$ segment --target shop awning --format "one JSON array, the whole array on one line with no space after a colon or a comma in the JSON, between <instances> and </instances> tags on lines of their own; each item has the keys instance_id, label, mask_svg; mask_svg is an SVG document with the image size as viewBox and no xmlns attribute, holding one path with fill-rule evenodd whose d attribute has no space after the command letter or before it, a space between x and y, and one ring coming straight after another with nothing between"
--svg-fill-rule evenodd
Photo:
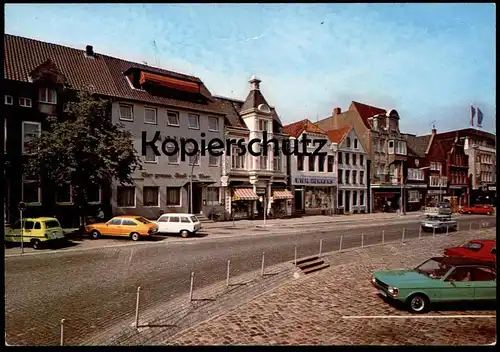
<instances>
[{"instance_id":1,"label":"shop awning","mask_svg":"<svg viewBox=\"0 0 500 352\"><path fill-rule=\"evenodd\" d=\"M253 190L254 189L248 188L238 188L234 190L233 199L234 200L258 200L259 198Z\"/></svg>"},{"instance_id":2,"label":"shop awning","mask_svg":"<svg viewBox=\"0 0 500 352\"><path fill-rule=\"evenodd\" d=\"M279 189L281 190L274 190L273 193L273 198L276 199L293 199L294 197L292 193L288 190L284 189Z\"/></svg>"},{"instance_id":3,"label":"shop awning","mask_svg":"<svg viewBox=\"0 0 500 352\"><path fill-rule=\"evenodd\" d=\"M162 85L169 88L185 91L193 93L200 93L200 88L198 83L177 79L156 74L154 74L142 71L140 77L140 84L143 84L147 82L158 84Z\"/></svg>"},{"instance_id":4,"label":"shop awning","mask_svg":"<svg viewBox=\"0 0 500 352\"><path fill-rule=\"evenodd\" d=\"M391 192L385 192L383 193L374 193L372 194L376 197L383 198L393 198L395 195L395 193Z\"/></svg>"}]
</instances>

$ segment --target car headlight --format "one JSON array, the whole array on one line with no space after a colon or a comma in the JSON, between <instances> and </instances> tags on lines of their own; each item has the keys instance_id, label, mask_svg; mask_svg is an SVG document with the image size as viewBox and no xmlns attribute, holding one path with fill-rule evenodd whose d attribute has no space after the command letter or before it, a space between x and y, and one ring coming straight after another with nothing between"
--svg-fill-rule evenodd
<instances>
[{"instance_id":1,"label":"car headlight","mask_svg":"<svg viewBox=\"0 0 500 352\"><path fill-rule=\"evenodd\" d=\"M397 296L399 291L398 290L396 287L389 286L388 289L388 291L391 295L396 297Z\"/></svg>"},{"instance_id":2,"label":"car headlight","mask_svg":"<svg viewBox=\"0 0 500 352\"><path fill-rule=\"evenodd\" d=\"M372 276L371 278L371 282L374 283L376 282L376 280L375 276Z\"/></svg>"}]
</instances>

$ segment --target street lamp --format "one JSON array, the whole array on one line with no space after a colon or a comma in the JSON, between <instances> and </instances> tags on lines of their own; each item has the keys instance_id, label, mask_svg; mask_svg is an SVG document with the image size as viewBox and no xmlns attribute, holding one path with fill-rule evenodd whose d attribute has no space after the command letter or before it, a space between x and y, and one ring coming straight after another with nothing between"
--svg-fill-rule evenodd
<instances>
[{"instance_id":1,"label":"street lamp","mask_svg":"<svg viewBox=\"0 0 500 352\"><path fill-rule=\"evenodd\" d=\"M207 150L209 148L205 148L201 150L198 150L195 155L195 159L192 165L191 173L190 178L190 206L189 213L192 214L193 212L193 178L194 168L198 159L198 154L199 156L202 152Z\"/></svg>"}]
</instances>

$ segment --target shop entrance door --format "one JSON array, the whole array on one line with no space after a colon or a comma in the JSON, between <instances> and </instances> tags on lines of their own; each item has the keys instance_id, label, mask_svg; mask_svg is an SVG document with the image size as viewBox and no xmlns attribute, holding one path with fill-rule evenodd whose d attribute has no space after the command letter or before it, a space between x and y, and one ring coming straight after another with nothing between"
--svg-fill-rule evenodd
<instances>
[{"instance_id":1,"label":"shop entrance door","mask_svg":"<svg viewBox=\"0 0 500 352\"><path fill-rule=\"evenodd\" d=\"M303 194L302 190L295 190L295 210L301 212L303 209Z\"/></svg>"},{"instance_id":2,"label":"shop entrance door","mask_svg":"<svg viewBox=\"0 0 500 352\"><path fill-rule=\"evenodd\" d=\"M346 212L350 212L351 211L350 206L351 191L345 191L345 210Z\"/></svg>"}]
</instances>

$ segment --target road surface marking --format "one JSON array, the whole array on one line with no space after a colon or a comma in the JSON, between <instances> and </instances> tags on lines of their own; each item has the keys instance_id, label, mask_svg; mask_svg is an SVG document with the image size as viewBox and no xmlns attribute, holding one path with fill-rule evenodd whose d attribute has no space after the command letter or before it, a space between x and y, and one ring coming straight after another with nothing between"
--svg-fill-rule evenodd
<instances>
[{"instance_id":1,"label":"road surface marking","mask_svg":"<svg viewBox=\"0 0 500 352\"><path fill-rule=\"evenodd\" d=\"M408 315L404 316L394 315L393 316L387 315L387 316L384 315L380 316L342 316L343 319L413 319L442 319L465 318L496 318L496 315L442 315L444 316L428 315L423 316L417 315Z\"/></svg>"}]
</instances>

